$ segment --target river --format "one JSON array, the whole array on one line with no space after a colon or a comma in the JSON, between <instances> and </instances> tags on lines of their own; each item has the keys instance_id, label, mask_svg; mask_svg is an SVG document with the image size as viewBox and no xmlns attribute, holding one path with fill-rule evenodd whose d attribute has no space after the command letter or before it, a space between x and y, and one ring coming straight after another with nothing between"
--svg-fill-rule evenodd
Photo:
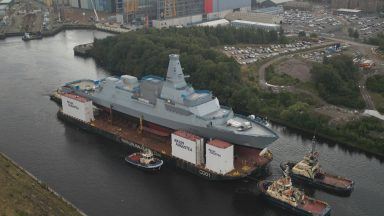
<instances>
[{"instance_id":1,"label":"river","mask_svg":"<svg viewBox=\"0 0 384 216\"><path fill-rule=\"evenodd\" d=\"M98 78L108 76L107 72L97 66L93 60L75 57L72 50L75 45L90 42L95 38L107 37L106 33L87 30L63 31L53 37L35 41L23 42L20 37L10 38L0 42L0 150L54 189L87 214L96 216L115 215L166 215L170 216L215 215L229 216L236 215L286 215L285 212L268 205L258 197L250 197L240 201L234 197L234 190L239 187L255 187L256 183L252 181L220 182L210 182L178 169L165 167L159 174L148 174L127 165L122 158L129 152L127 147L77 129L58 120L56 116L58 106L48 99L50 92L67 81L83 78ZM320 160L324 169L355 180L355 190L350 197L340 197L318 190L305 188L306 192L314 197L328 202L332 207L333 215L348 216L383 215L384 185L384 161L357 151L342 147L336 144L320 142L316 147L320 154ZM275 158L270 166L271 178L280 176L281 172L277 165L283 160L299 160L309 149L311 145L310 137L306 137L280 126L273 125L281 138L270 146Z\"/></svg>"}]
</instances>

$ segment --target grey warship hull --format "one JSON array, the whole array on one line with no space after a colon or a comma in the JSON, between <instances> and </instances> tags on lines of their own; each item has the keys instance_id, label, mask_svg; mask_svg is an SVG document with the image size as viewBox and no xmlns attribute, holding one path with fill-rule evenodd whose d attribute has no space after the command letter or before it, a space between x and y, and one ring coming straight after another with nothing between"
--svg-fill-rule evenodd
<instances>
[{"instance_id":1,"label":"grey warship hull","mask_svg":"<svg viewBox=\"0 0 384 216\"><path fill-rule=\"evenodd\" d=\"M80 80L68 83L64 86L77 94L92 100L94 104L118 112L162 126L176 130L181 130L188 131L194 134L208 138L218 138L235 144L254 148L263 149L276 140L279 137L272 130L260 121L234 114L230 108L220 106L218 99L212 96L211 93L197 91L185 84L184 77L177 57L171 55L171 61L165 81L155 77L143 78L140 82L136 81L130 81L124 82L124 78L118 78L114 77L96 81L88 80ZM171 62L174 57L175 62ZM130 75L128 79L133 79Z\"/></svg>"}]
</instances>

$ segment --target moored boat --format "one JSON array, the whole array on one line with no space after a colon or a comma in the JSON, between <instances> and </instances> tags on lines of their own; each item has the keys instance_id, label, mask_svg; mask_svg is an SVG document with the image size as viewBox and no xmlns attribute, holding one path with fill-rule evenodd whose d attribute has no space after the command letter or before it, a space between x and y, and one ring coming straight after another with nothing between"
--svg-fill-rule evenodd
<instances>
[{"instance_id":1,"label":"moored boat","mask_svg":"<svg viewBox=\"0 0 384 216\"><path fill-rule=\"evenodd\" d=\"M296 215L311 216L325 216L330 215L331 211L330 205L325 202L306 196L303 192L296 188L292 186L291 178L286 174L278 180L272 181L261 181L258 183L258 187L263 197L272 204L291 212Z\"/></svg>"},{"instance_id":2,"label":"moored boat","mask_svg":"<svg viewBox=\"0 0 384 216\"><path fill-rule=\"evenodd\" d=\"M354 182L351 180L344 177L339 176L328 173L322 170L318 160L319 155L318 152L315 152L315 138L313 138L312 150L304 156L303 160L299 162L287 161L289 162L282 162L280 165L281 169L284 170L289 169L288 173L294 181L298 182L302 182L316 187L322 189L335 193L346 196L350 195L354 188Z\"/></svg>"},{"instance_id":3,"label":"moored boat","mask_svg":"<svg viewBox=\"0 0 384 216\"><path fill-rule=\"evenodd\" d=\"M161 159L154 157L153 153L149 150L148 150L141 152L137 152L132 154L125 157L125 161L141 169L149 171L156 171L160 170L161 166L163 165L163 161Z\"/></svg>"},{"instance_id":4,"label":"moored boat","mask_svg":"<svg viewBox=\"0 0 384 216\"><path fill-rule=\"evenodd\" d=\"M42 39L43 37L43 36L40 32L34 33L36 34L26 32L23 36L22 39L24 41L34 40L38 39Z\"/></svg>"}]
</instances>

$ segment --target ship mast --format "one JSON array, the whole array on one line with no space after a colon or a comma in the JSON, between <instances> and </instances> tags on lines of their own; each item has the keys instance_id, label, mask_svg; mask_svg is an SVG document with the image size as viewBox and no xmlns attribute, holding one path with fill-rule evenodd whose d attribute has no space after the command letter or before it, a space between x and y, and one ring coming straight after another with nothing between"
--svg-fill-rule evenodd
<instances>
[{"instance_id":1,"label":"ship mast","mask_svg":"<svg viewBox=\"0 0 384 216\"><path fill-rule=\"evenodd\" d=\"M316 139L315 134L312 139L311 150L311 151L312 156L315 152L316 148Z\"/></svg>"}]
</instances>

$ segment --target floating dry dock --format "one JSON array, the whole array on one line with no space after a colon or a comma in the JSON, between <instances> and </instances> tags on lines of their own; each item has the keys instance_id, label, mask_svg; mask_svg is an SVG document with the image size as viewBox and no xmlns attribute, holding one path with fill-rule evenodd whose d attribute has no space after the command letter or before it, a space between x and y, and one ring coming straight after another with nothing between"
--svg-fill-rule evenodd
<instances>
[{"instance_id":1,"label":"floating dry dock","mask_svg":"<svg viewBox=\"0 0 384 216\"><path fill-rule=\"evenodd\" d=\"M106 109L101 107L95 112L90 114L86 114L82 117L74 117L78 114L73 114L64 110L73 108L81 110L82 103L89 103L89 100L80 96L70 93L55 93L51 95L51 99L57 102L62 102L63 108L58 113L59 119L81 128L89 132L97 134L120 143L126 144L135 150L150 149L157 156L165 160L165 166L172 165L209 180L231 180L240 179L252 175L257 175L261 173L265 167L272 159L272 155L269 151L245 147L243 146L227 144L233 147L233 167L229 172L222 173L218 170L212 170L211 166L207 169L208 160L214 160L214 156L218 155L222 156L219 148L224 146L222 144L218 144L217 152L213 152L207 148L214 148L215 142L211 141L207 141L206 145L197 154L196 158L202 156L201 162L188 161L188 155L179 155L177 158L172 150L175 145L171 137L180 133L168 128L166 128L147 122L143 119L135 119L116 111ZM189 142L185 141L181 147L185 149ZM208 152L213 153L213 156L206 153ZM88 109L84 104L84 110ZM190 134L187 131L182 133ZM89 122L85 121L89 118ZM84 118L84 120L79 119Z\"/></svg>"}]
</instances>

